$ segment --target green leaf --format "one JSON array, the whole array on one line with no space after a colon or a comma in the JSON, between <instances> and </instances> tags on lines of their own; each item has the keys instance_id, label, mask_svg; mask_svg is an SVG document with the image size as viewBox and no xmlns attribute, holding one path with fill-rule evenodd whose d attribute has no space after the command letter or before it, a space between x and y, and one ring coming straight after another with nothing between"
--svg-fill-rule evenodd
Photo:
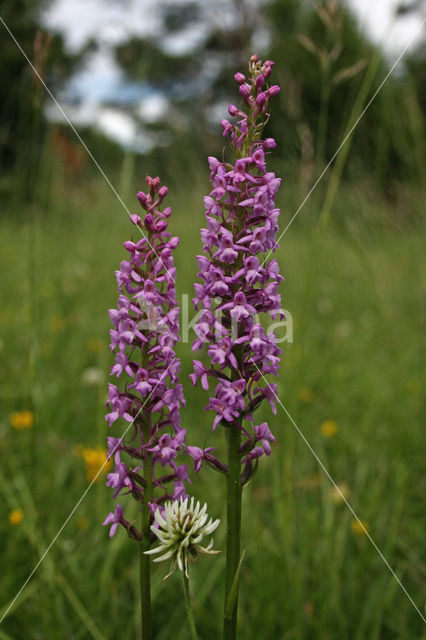
<instances>
[{"instance_id":1,"label":"green leaf","mask_svg":"<svg viewBox=\"0 0 426 640\"><path fill-rule=\"evenodd\" d=\"M245 554L245 550L243 550L240 560L235 573L231 588L228 594L226 602L225 613L225 618L230 619L232 615L233 608L234 608L237 596L240 572L242 564Z\"/></svg>"}]
</instances>

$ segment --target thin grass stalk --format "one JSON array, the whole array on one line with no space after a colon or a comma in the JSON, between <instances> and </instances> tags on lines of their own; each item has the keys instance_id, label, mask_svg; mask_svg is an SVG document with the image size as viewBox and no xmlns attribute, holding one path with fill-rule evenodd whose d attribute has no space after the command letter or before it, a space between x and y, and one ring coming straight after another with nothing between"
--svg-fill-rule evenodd
<instances>
[{"instance_id":1,"label":"thin grass stalk","mask_svg":"<svg viewBox=\"0 0 426 640\"><path fill-rule=\"evenodd\" d=\"M327 224L340 183L344 167L349 153L356 128L350 133L349 133L359 117L367 101L368 95L381 62L382 58L381 52L378 49L372 57L368 66L362 83L346 126L342 140L348 137L338 154L336 160L328 186L319 218L319 225L324 228Z\"/></svg>"},{"instance_id":2,"label":"thin grass stalk","mask_svg":"<svg viewBox=\"0 0 426 640\"><path fill-rule=\"evenodd\" d=\"M321 170L325 159L326 143L326 138L328 122L328 117L330 94L330 80L329 63L327 62L322 69L321 80L321 87L320 110L318 119L316 159L317 168L318 174Z\"/></svg>"},{"instance_id":3,"label":"thin grass stalk","mask_svg":"<svg viewBox=\"0 0 426 640\"><path fill-rule=\"evenodd\" d=\"M237 630L238 604L238 585L235 598L230 611L228 611L229 599L239 565L241 544L241 528L242 512L241 507L242 489L240 476L241 470L239 451L241 444L241 432L239 427L231 425L227 430L228 465L227 484L227 527L226 550L226 563L225 602L223 636L224 640L232 640L236 638Z\"/></svg>"},{"instance_id":4,"label":"thin grass stalk","mask_svg":"<svg viewBox=\"0 0 426 640\"><path fill-rule=\"evenodd\" d=\"M151 562L150 556L145 554L145 551L149 550L151 545L150 512L149 504L153 498L152 467L152 454L147 453L144 467L145 473L144 475L146 483L144 494L144 499L141 512L141 522L142 540L140 544L140 599L142 626L142 640L152 640L152 615L151 592L151 582L150 578Z\"/></svg>"}]
</instances>

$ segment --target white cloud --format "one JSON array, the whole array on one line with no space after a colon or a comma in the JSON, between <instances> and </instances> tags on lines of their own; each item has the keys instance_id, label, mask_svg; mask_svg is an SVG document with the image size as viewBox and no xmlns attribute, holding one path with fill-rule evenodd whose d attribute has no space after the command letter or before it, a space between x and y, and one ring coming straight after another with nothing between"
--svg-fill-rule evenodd
<instances>
[{"instance_id":1,"label":"white cloud","mask_svg":"<svg viewBox=\"0 0 426 640\"><path fill-rule=\"evenodd\" d=\"M137 110L137 113L143 121L150 123L154 123L166 115L169 105L168 100L161 94L151 94L141 101Z\"/></svg>"},{"instance_id":2,"label":"white cloud","mask_svg":"<svg viewBox=\"0 0 426 640\"><path fill-rule=\"evenodd\" d=\"M102 46L99 50L95 51L88 56L82 69L75 75L71 79L68 85L66 93L83 101L100 102L112 98L117 95L120 83L123 77L123 73L121 69L118 65L110 49Z\"/></svg>"},{"instance_id":3,"label":"white cloud","mask_svg":"<svg viewBox=\"0 0 426 640\"><path fill-rule=\"evenodd\" d=\"M103 108L98 110L95 124L97 128L111 138L115 140L124 146L131 146L133 142L137 138L138 134L137 126L133 118L129 115L123 113L116 109L110 108Z\"/></svg>"},{"instance_id":4,"label":"white cloud","mask_svg":"<svg viewBox=\"0 0 426 640\"><path fill-rule=\"evenodd\" d=\"M147 35L158 32L161 25L158 14L158 2L154 0L115 0L111 3L100 0L55 0L44 13L43 21L47 28L61 32L65 39L66 46L72 51L77 51L91 38L111 43L115 43L126 40L130 35Z\"/></svg>"},{"instance_id":5,"label":"white cloud","mask_svg":"<svg viewBox=\"0 0 426 640\"><path fill-rule=\"evenodd\" d=\"M118 108L103 107L95 103L84 102L78 105L61 105L62 110L66 115L68 119L75 127L86 126L92 126L100 132L116 142L124 148L131 149L140 153L147 153L157 146L168 144L169 140L166 136L150 132L141 127L131 115ZM55 122L66 123L63 114L54 103L50 102L46 105L45 113L50 121Z\"/></svg>"},{"instance_id":6,"label":"white cloud","mask_svg":"<svg viewBox=\"0 0 426 640\"><path fill-rule=\"evenodd\" d=\"M157 38L161 33L161 2L157 0L116 0L108 2L104 0L54 0L44 14L43 21L47 27L62 32L69 50L75 51L82 47L90 38L114 44L124 41L131 35L153 35ZM394 20L394 10L401 0L346 0L360 20L361 25L373 40L381 43L390 54L399 54L421 23L420 15L411 15ZM230 4L221 0L214 3L199 2L205 18L205 22L174 35L166 37L164 41L165 49L174 54L185 53L204 38L209 26L219 26L230 29L235 23L236 17ZM415 39L418 43L421 34Z\"/></svg>"},{"instance_id":7,"label":"white cloud","mask_svg":"<svg viewBox=\"0 0 426 640\"><path fill-rule=\"evenodd\" d=\"M223 100L213 103L207 110L207 118L210 123L218 128L218 123L224 118L229 118L228 108L229 100Z\"/></svg>"},{"instance_id":8,"label":"white cloud","mask_svg":"<svg viewBox=\"0 0 426 640\"><path fill-rule=\"evenodd\" d=\"M190 52L204 41L208 33L208 24L199 23L178 32L165 36L162 41L161 47L168 55L184 55Z\"/></svg>"},{"instance_id":9,"label":"white cloud","mask_svg":"<svg viewBox=\"0 0 426 640\"><path fill-rule=\"evenodd\" d=\"M63 110L67 117L76 127L83 126L91 126L95 120L99 105L92 102L85 102L78 105L71 105L61 104L61 111L54 102L48 101L45 107L45 115L50 121L65 124L66 121L62 112Z\"/></svg>"},{"instance_id":10,"label":"white cloud","mask_svg":"<svg viewBox=\"0 0 426 640\"><path fill-rule=\"evenodd\" d=\"M422 20L419 14L413 14L402 17L395 17L395 9L400 4L400 0L347 0L352 9L357 16L361 27L373 41L382 45L385 50L393 57L397 57L420 27ZM418 43L422 36L419 31L416 37L410 46L411 49Z\"/></svg>"},{"instance_id":11,"label":"white cloud","mask_svg":"<svg viewBox=\"0 0 426 640\"><path fill-rule=\"evenodd\" d=\"M125 97L131 93L133 102L143 96L143 87L124 83L123 74L112 53L111 46L135 35L161 35L161 1L157 0L55 0L45 12L43 20L47 28L61 32L70 51L78 51L90 38L96 38L99 45L98 51L89 56L84 67L71 81L65 96L80 99L79 105L67 105L64 109L74 125L92 125L125 147L145 153L159 144L167 144L168 139L143 129L132 115L119 108L102 107L102 101L121 97L125 103ZM346 0L358 17L362 29L376 42L381 43L391 58L396 58L422 23L419 14L394 19L394 9L400 0ZM205 38L211 27L219 24L224 28L231 28L237 18L222 0L212 3L200 1L205 20L178 33L165 37L162 42L167 53L180 54L188 52ZM150 94L139 101L136 114L145 122L152 123L165 115L169 106L167 98L159 94ZM211 58L205 69L206 77L214 76L220 63L220 57ZM56 121L62 121L63 117L54 104L46 107L48 117ZM226 111L226 105L218 103L211 108L210 116L216 119ZM411 46L415 46L421 37L420 32Z\"/></svg>"}]
</instances>

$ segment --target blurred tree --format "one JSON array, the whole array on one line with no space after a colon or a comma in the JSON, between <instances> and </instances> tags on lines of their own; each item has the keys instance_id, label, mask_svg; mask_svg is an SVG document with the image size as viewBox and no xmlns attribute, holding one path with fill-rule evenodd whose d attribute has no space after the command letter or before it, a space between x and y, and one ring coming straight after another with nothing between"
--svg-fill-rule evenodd
<instances>
[{"instance_id":1,"label":"blurred tree","mask_svg":"<svg viewBox=\"0 0 426 640\"><path fill-rule=\"evenodd\" d=\"M276 75L281 85L280 116L273 119L270 133L277 138L285 162L294 167L296 161L301 188L307 189L337 149L348 129L348 123L353 123L391 67L380 50L364 35L348 5L339 0L323 0L313 3L306 0L266 0L259 4L244 0L218 0L214 6L193 0L177 2L166 0L159 7L162 27L147 39L134 38L116 48L117 58L128 77L142 81L155 90L165 93L176 108L173 114L168 113L163 122L153 126L171 128L175 140L186 129L193 130L199 154L218 147L218 122L228 100L235 100L234 71L243 68L254 50L277 61ZM351 150L350 162L343 165L343 175L357 174L361 171L373 176L387 187L393 179L418 179L421 167L419 163L423 148L423 126L420 91L423 65L419 56L413 55L402 73L392 73L358 124L348 146ZM193 45L177 55L169 45L171 37L197 32L203 35ZM413 2L410 10L415 10L420 2Z\"/></svg>"},{"instance_id":2,"label":"blurred tree","mask_svg":"<svg viewBox=\"0 0 426 640\"><path fill-rule=\"evenodd\" d=\"M0 159L2 169L11 163L16 156L19 140L26 139L31 135L34 106L34 86L31 69L4 26L0 24L2 35L0 42L0 55L2 62L2 82L0 88ZM36 11L36 3L32 3L27 0L18 0L2 3L2 17L24 50L33 58L34 40L37 28L35 17Z\"/></svg>"},{"instance_id":3,"label":"blurred tree","mask_svg":"<svg viewBox=\"0 0 426 640\"><path fill-rule=\"evenodd\" d=\"M409 82L415 91L421 113L426 113L426 43L424 38L414 50L407 53L405 57L405 65L408 71ZM411 2L402 4L398 6L396 12L398 16L405 16L409 14L419 14L420 17L424 16L426 5L426 0L414 0Z\"/></svg>"},{"instance_id":4,"label":"blurred tree","mask_svg":"<svg viewBox=\"0 0 426 640\"><path fill-rule=\"evenodd\" d=\"M400 3L397 7L396 10L397 15L406 15L413 12L423 12L426 5L426 0L410 0L412 1Z\"/></svg>"},{"instance_id":5,"label":"blurred tree","mask_svg":"<svg viewBox=\"0 0 426 640\"><path fill-rule=\"evenodd\" d=\"M236 69L244 70L249 55L254 51L277 62L275 76L282 87L279 109L281 117L274 117L270 126L288 169L296 167L303 191L310 186L337 149L347 131L388 72L390 65L378 47L373 45L362 32L347 4L337 0L261 0L217 0L214 4L199 0L161 0L155 7L158 29L144 37L131 36L116 46L109 43L128 83L140 87L134 99L118 106L158 136L159 146L152 155L161 158L167 140L171 141L167 153L180 164L190 157L201 158L207 151L220 153L219 120L225 115L227 101L236 99L233 76ZM347 177L363 172L379 180L386 188L393 179L419 179L424 141L422 108L424 81L424 64L422 56L413 54L407 61L404 72L392 74L358 124L346 147L351 150L350 162L342 162L342 174ZM20 139L26 144L25 123L32 121L28 114L37 92L31 81L29 71L14 44L3 40L0 45L11 58L5 76L19 78L14 90L3 103L0 125L1 133L0 149L15 150ZM34 3L25 0L7 1L11 24L19 26L18 12L22 19L21 33L17 33L27 51L31 51L35 61L37 53L34 42L37 19ZM48 76L56 86L68 74L75 61L64 55L61 41L56 38L42 41L48 53L45 65ZM148 94L159 93L168 99L168 109L159 117L145 119L140 103L141 89ZM106 45L101 36L87 45L87 49ZM12 116L17 112L16 105L26 112L23 116ZM413 0L409 9L415 11L420 2ZM21 120L19 137L16 124Z\"/></svg>"},{"instance_id":6,"label":"blurred tree","mask_svg":"<svg viewBox=\"0 0 426 640\"><path fill-rule=\"evenodd\" d=\"M292 158L297 154L300 160L299 174L302 181L312 182L315 176L312 159L316 158L316 176L337 149L354 114L353 105L359 103L361 111L388 72L389 64L379 49L364 36L348 6L336 0L324 0L315 4L293 0L273 0L267 9L272 39L270 54L276 62L283 90L281 100L281 118L274 117L272 126L274 135L282 140L286 155ZM346 165L345 174L364 172L375 176L384 186L394 178L403 179L420 177L418 160L423 143L420 109L415 94L408 96L410 71L415 68L407 66L405 72L391 75L357 125L351 148L351 163ZM307 170L307 162L312 169Z\"/></svg>"},{"instance_id":7,"label":"blurred tree","mask_svg":"<svg viewBox=\"0 0 426 640\"><path fill-rule=\"evenodd\" d=\"M32 188L32 184L35 174L33 168L37 165L45 124L42 108L44 97L44 89L17 45L6 29L3 23L0 23L1 36L0 41L0 52L2 79L0 87L0 167L2 174L13 168L19 159L23 161L25 169L19 172L28 193ZM3 0L1 17L42 78L46 80L50 88L56 88L69 77L84 52L77 56L71 56L65 53L61 36L43 33L39 25L40 12L48 5L47 0Z\"/></svg>"},{"instance_id":8,"label":"blurred tree","mask_svg":"<svg viewBox=\"0 0 426 640\"><path fill-rule=\"evenodd\" d=\"M182 129L191 129L197 141L195 152L200 155L217 142L217 121L214 126L215 137L211 136L210 116L213 109L225 101L235 90L233 76L235 69L246 64L251 51L254 36L263 27L264 21L260 7L248 0L218 0L213 4L187 0L177 4L171 0L164 0L158 8L161 25L156 34L152 34L147 38L133 38L116 47L116 57L128 78L144 83L154 90L164 93L177 108L166 116L162 123L153 125L172 129L175 140L180 137ZM191 39L195 32L199 34L191 48L183 47L184 53L177 53L170 44L173 38L185 39L185 33Z\"/></svg>"}]
</instances>

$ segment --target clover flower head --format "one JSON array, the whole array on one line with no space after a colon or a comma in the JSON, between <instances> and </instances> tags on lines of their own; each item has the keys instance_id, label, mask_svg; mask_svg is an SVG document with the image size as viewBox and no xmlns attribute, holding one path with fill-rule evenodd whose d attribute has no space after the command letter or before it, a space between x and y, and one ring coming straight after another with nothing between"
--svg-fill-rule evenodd
<instances>
[{"instance_id":1,"label":"clover flower head","mask_svg":"<svg viewBox=\"0 0 426 640\"><path fill-rule=\"evenodd\" d=\"M154 523L151 528L161 545L144 553L149 554L163 553L153 561L158 562L171 558L171 569L165 579L171 575L177 567L188 577L188 566L190 562L198 559L198 553L214 554L219 552L212 549L213 538L205 548L200 544L204 536L210 535L218 527L220 520L209 519L207 512L207 503L202 508L199 502L194 503L194 498L185 498L166 503L163 510L158 507L155 512Z\"/></svg>"}]
</instances>

